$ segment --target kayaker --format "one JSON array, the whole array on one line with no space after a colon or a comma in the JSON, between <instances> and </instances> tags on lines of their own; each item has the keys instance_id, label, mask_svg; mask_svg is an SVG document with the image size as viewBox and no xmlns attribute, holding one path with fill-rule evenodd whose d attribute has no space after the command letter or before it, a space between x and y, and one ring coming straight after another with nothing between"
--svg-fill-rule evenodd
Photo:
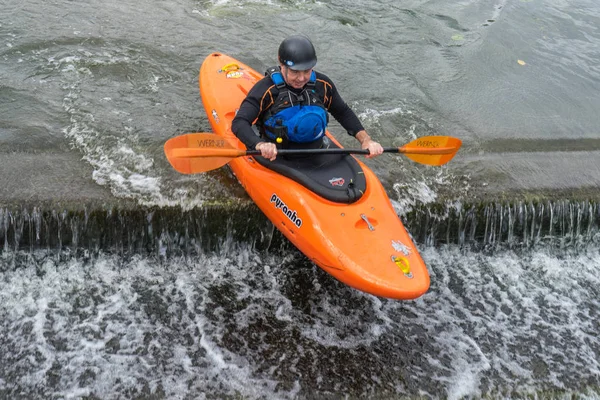
<instances>
[{"instance_id":1,"label":"kayaker","mask_svg":"<svg viewBox=\"0 0 600 400\"><path fill-rule=\"evenodd\" d=\"M243 101L232 123L232 132L250 149L259 150L264 158L274 161L277 155L277 148L324 148L325 131L329 117L328 112L353 136L360 142L361 148L370 150L369 158L383 154L383 147L368 135L357 116L341 97L331 79L319 72L312 70L318 61L313 44L306 36L294 35L283 40L278 50L279 67L268 68L265 77L254 85ZM260 133L259 137L252 128L255 121Z\"/></svg>"}]
</instances>

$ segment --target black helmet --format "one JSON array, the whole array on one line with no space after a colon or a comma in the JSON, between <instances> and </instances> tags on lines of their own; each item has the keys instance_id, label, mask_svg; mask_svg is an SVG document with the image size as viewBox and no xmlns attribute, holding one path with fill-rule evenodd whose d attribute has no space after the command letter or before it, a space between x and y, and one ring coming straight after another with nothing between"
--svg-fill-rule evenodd
<instances>
[{"instance_id":1,"label":"black helmet","mask_svg":"<svg viewBox=\"0 0 600 400\"><path fill-rule=\"evenodd\" d=\"M312 68L316 65L317 61L316 53L314 47L311 42L306 36L298 35L287 37L281 44L278 51L279 61L288 67L293 70L308 70Z\"/></svg>"}]
</instances>

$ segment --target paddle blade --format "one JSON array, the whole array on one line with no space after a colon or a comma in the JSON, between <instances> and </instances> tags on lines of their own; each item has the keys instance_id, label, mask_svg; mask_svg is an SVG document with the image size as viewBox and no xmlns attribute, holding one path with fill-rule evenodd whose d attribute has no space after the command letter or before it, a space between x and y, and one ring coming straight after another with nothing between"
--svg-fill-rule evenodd
<instances>
[{"instance_id":1,"label":"paddle blade","mask_svg":"<svg viewBox=\"0 0 600 400\"><path fill-rule=\"evenodd\" d=\"M405 154L409 159L422 164L439 166L447 163L453 158L461 146L462 142L460 139L447 136L426 136L415 140L399 148L399 152Z\"/></svg>"},{"instance_id":2,"label":"paddle blade","mask_svg":"<svg viewBox=\"0 0 600 400\"><path fill-rule=\"evenodd\" d=\"M200 173L216 169L226 164L239 154L244 152L233 148L226 140L214 134L206 133L191 133L182 135L169 139L164 146L164 150L168 161L175 170L183 174L191 174Z\"/></svg>"}]
</instances>

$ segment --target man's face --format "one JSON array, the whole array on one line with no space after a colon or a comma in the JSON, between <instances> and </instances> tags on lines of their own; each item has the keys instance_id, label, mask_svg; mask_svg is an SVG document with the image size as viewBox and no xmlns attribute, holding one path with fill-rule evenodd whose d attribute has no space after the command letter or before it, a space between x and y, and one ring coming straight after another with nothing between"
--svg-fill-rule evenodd
<instances>
[{"instance_id":1,"label":"man's face","mask_svg":"<svg viewBox=\"0 0 600 400\"><path fill-rule=\"evenodd\" d=\"M312 74L312 69L305 70L301 71L293 70L286 66L282 64L282 74L287 84L296 89L300 89L304 87L304 85L310 80L311 72Z\"/></svg>"}]
</instances>

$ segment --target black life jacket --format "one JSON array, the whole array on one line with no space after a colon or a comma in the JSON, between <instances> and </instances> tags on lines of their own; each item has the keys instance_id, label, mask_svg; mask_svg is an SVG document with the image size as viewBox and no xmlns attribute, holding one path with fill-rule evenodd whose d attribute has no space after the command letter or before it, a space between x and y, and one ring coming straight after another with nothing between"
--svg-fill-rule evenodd
<instances>
[{"instance_id":1,"label":"black life jacket","mask_svg":"<svg viewBox=\"0 0 600 400\"><path fill-rule=\"evenodd\" d=\"M322 100L315 90L316 80L316 74L313 70L311 76L305 88L299 94L295 93L288 88L278 67L272 67L266 70L265 75L269 76L279 91L274 103L266 112L262 119L261 130L269 139L277 141L288 141L298 143L310 143L323 137L328 123L328 114Z\"/></svg>"}]
</instances>

